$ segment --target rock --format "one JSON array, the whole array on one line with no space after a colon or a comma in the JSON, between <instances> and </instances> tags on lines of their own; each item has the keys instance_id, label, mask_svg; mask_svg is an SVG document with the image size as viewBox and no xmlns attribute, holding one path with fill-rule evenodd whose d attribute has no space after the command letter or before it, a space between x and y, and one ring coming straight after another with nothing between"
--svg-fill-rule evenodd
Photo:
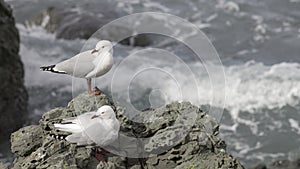
<instances>
[{"instance_id":1,"label":"rock","mask_svg":"<svg viewBox=\"0 0 300 169\"><path fill-rule=\"evenodd\" d=\"M259 164L251 169L299 169L300 167L300 159L298 159L294 161L286 160L277 160L272 163L267 165L265 164Z\"/></svg>"},{"instance_id":2,"label":"rock","mask_svg":"<svg viewBox=\"0 0 300 169\"><path fill-rule=\"evenodd\" d=\"M96 31L106 24L120 17L120 16L116 11L101 10L101 13L95 13L99 11L95 11L94 13L77 12L75 9L66 7L65 9L62 9L54 7L49 7L43 11L30 19L28 23L31 25L37 25L41 26L47 30L48 32L55 33L57 38L68 39L87 39L91 37ZM104 39L112 41L118 41L118 38L124 35L128 36L132 35L134 31L127 25L114 25L108 29L100 35L93 35L100 39ZM153 43L153 40L151 39L151 35L142 34L129 38L124 39L120 43L124 45L141 46L147 46Z\"/></svg>"},{"instance_id":3,"label":"rock","mask_svg":"<svg viewBox=\"0 0 300 169\"><path fill-rule=\"evenodd\" d=\"M259 164L253 168L251 169L267 169L267 166L264 164Z\"/></svg>"},{"instance_id":4,"label":"rock","mask_svg":"<svg viewBox=\"0 0 300 169\"><path fill-rule=\"evenodd\" d=\"M158 117L163 117L162 120L152 123L146 123L146 132L145 136L149 136L153 135L151 140L157 140L153 143L160 143L157 145L149 145L154 151L167 146L172 146L179 134L180 130L190 124L191 124L191 128L186 137L180 143L161 155L152 157L146 160L146 164L150 168L178 169L185 168L242 168L238 161L228 154L224 153L226 146L222 140L216 136L218 132L218 124L212 118L195 106L187 102L181 103L173 103L161 108L151 111L145 111L139 115L147 119L154 114ZM192 112L196 113L195 119L191 114ZM189 123L193 118L195 123ZM176 123L178 119L183 121ZM165 136L168 139L160 139ZM178 116L182 116L181 120Z\"/></svg>"},{"instance_id":5,"label":"rock","mask_svg":"<svg viewBox=\"0 0 300 169\"><path fill-rule=\"evenodd\" d=\"M279 160L274 162L268 167L271 167L275 169L283 168L288 169L294 169L294 167L291 161L287 160ZM299 167L300 166L296 167L299 168Z\"/></svg>"},{"instance_id":6,"label":"rock","mask_svg":"<svg viewBox=\"0 0 300 169\"><path fill-rule=\"evenodd\" d=\"M42 132L41 127L36 125L31 125L33 126L28 126L21 129L15 132L11 135L11 144L12 142L11 148L12 152L18 154L19 156L23 156L28 155L33 151L37 149L42 143Z\"/></svg>"},{"instance_id":7,"label":"rock","mask_svg":"<svg viewBox=\"0 0 300 169\"><path fill-rule=\"evenodd\" d=\"M1 162L0 163L0 169L7 169L8 167Z\"/></svg>"},{"instance_id":8,"label":"rock","mask_svg":"<svg viewBox=\"0 0 300 169\"><path fill-rule=\"evenodd\" d=\"M1 92L0 99L0 111L1 115L0 122L0 133L1 137L0 142L8 139L10 134L14 131L19 128L25 123L27 112L27 100L28 98L26 90L23 84L23 80L24 74L23 65L20 58L19 54L19 36L18 31L15 26L15 22L13 17L11 8L2 0L0 0L0 83L0 88Z\"/></svg>"},{"instance_id":9,"label":"rock","mask_svg":"<svg viewBox=\"0 0 300 169\"><path fill-rule=\"evenodd\" d=\"M243 167L238 161L229 154L225 152L226 146L225 142L218 137L219 127L215 120L202 111L197 107L187 102L180 103L175 102L159 108L146 110L142 112L132 121L127 118L123 109L114 105L107 96L103 94L96 96L83 93L71 101L67 107L54 109L44 114L38 126L30 126L23 128L12 134L12 151L18 155L13 164L13 168L75 168L120 169L131 168L129 169L156 168L173 169L190 168L206 168L224 168L242 169ZM146 156L139 158L123 157L112 153L108 153L104 155L106 162L98 162L94 156L94 152L91 148L83 147L78 147L65 141L50 137L50 134L68 134L54 129L53 124L60 121L66 117L72 117L86 112L95 110L102 105L111 105L115 110L121 125L120 133L124 133L128 136L133 136L136 138L151 138L144 146L151 157ZM30 142L32 146L23 148L19 145L25 145ZM121 140L120 146L125 145L124 149L128 143ZM140 123L136 120L148 120L148 123ZM181 129L190 129L185 134ZM33 140L34 135L40 136ZM135 149L138 146L134 144Z\"/></svg>"},{"instance_id":10,"label":"rock","mask_svg":"<svg viewBox=\"0 0 300 169\"><path fill-rule=\"evenodd\" d=\"M298 159L294 161L286 160L278 160L274 162L268 166L268 169L270 168L271 169L271 168L274 169L299 169L300 167L300 159Z\"/></svg>"},{"instance_id":11,"label":"rock","mask_svg":"<svg viewBox=\"0 0 300 169\"><path fill-rule=\"evenodd\" d=\"M114 12L105 10L100 12L106 12L105 17L101 17L102 13L97 16L93 16L88 13L82 12L83 13L78 12L74 9L72 7L64 6L64 8L53 7L49 7L43 11L42 11L35 16L28 20L29 25L38 25L44 27L47 31L52 33L56 32L57 38L72 39L80 38L83 39L87 39L94 33L102 26L107 23L113 19L117 18L117 14Z\"/></svg>"}]
</instances>

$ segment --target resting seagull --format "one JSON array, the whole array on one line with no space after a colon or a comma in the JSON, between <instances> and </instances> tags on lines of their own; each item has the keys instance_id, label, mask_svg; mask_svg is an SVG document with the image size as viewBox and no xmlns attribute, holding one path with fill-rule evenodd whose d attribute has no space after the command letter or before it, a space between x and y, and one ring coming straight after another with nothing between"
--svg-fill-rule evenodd
<instances>
[{"instance_id":1,"label":"resting seagull","mask_svg":"<svg viewBox=\"0 0 300 169\"><path fill-rule=\"evenodd\" d=\"M78 54L67 60L61 62L55 65L45 66L39 68L43 71L49 71L54 73L65 74L80 78L85 78L87 81L88 89L88 93L93 94L101 94L101 90L92 90L91 87L91 78L95 78L103 75L109 71L112 68L113 64L113 55L112 57L113 51L113 47L111 42L107 40L102 40L97 43L97 44L94 50L89 50Z\"/></svg>"},{"instance_id":2,"label":"resting seagull","mask_svg":"<svg viewBox=\"0 0 300 169\"><path fill-rule=\"evenodd\" d=\"M111 107L107 105L101 107L95 112L88 112L80 115L76 117L66 118L62 122L58 124L54 124L55 128L61 131L70 132L71 134L64 138L67 142L74 143L79 146L83 146L96 145L102 147L107 146L118 138L119 128L120 130L120 124L115 115L115 113ZM63 138L63 137L58 136L58 138ZM103 159L99 157L101 161Z\"/></svg>"}]
</instances>

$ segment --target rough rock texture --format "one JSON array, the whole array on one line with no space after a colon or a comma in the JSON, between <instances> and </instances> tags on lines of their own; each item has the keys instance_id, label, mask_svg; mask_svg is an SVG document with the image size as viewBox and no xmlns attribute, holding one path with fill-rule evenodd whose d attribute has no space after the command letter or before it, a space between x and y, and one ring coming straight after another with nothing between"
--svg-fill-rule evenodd
<instances>
[{"instance_id":1,"label":"rough rock texture","mask_svg":"<svg viewBox=\"0 0 300 169\"><path fill-rule=\"evenodd\" d=\"M252 168L253 169L299 169L300 167L300 159L298 159L294 161L286 160L279 160L275 161L272 163L268 165L264 164L260 164Z\"/></svg>"},{"instance_id":2,"label":"rough rock texture","mask_svg":"<svg viewBox=\"0 0 300 169\"><path fill-rule=\"evenodd\" d=\"M12 151L18 155L13 164L13 168L67 168L116 169L123 168L138 169L147 168L180 169L184 168L188 169L227 168L239 169L243 168L237 160L225 152L226 144L218 137L219 127L215 121L203 111L187 102L179 103L176 102L154 110L147 110L139 114L136 120L146 119L151 120L147 123L139 123L129 120L125 115L126 112L120 108L116 108L106 95L102 94L98 96L94 96L84 93L71 101L66 108L56 108L44 114L39 125L25 127L12 134ZM111 105L115 108L118 118L121 124L121 132L129 136L134 136L137 138L151 138L144 146L152 157L148 158L131 158L119 156L109 153L105 155L106 163L99 162L94 158L92 148L82 147L78 147L65 141L52 138L48 134L67 134L53 129L53 123L59 122L62 118L79 115L87 111L95 110L99 107L106 104ZM191 127L190 132L182 133L180 129L186 128ZM154 154L163 149L167 149L158 155ZM126 146L127 143L120 143Z\"/></svg>"},{"instance_id":3,"label":"rough rock texture","mask_svg":"<svg viewBox=\"0 0 300 169\"><path fill-rule=\"evenodd\" d=\"M120 16L116 11L100 10L101 14L93 13L93 15L86 13L79 13L75 10L72 10L72 8L60 9L54 7L50 7L45 10L31 19L28 23L35 25L39 25L43 27L48 31L52 33L56 33L56 38L70 39L74 39L78 38L83 39L87 39L91 37L94 33L104 25L120 17ZM129 36L133 34L133 30L130 29L128 25L115 25L110 28L100 35L94 35L98 38L114 41L118 40L118 37L125 35ZM152 41L147 34L134 36L133 39L127 38L119 42L124 45L142 46L146 46L152 43ZM94 16L99 14L99 17Z\"/></svg>"},{"instance_id":4,"label":"rough rock texture","mask_svg":"<svg viewBox=\"0 0 300 169\"><path fill-rule=\"evenodd\" d=\"M0 169L7 169L8 167L1 162L0 163Z\"/></svg>"},{"instance_id":5,"label":"rough rock texture","mask_svg":"<svg viewBox=\"0 0 300 169\"><path fill-rule=\"evenodd\" d=\"M21 156L29 155L29 154L42 144L42 131L40 127L35 125L31 125L33 126L28 126L21 129L15 132L11 135L12 151Z\"/></svg>"},{"instance_id":6,"label":"rough rock texture","mask_svg":"<svg viewBox=\"0 0 300 169\"><path fill-rule=\"evenodd\" d=\"M0 98L0 111L1 115L0 122L0 142L9 138L9 134L19 128L24 124L26 115L27 103L27 93L23 84L23 78L24 74L23 67L20 57L18 54L19 50L19 36L18 31L15 26L15 22L13 17L11 8L2 0L0 0L0 83L0 89L1 93Z\"/></svg>"}]
</instances>

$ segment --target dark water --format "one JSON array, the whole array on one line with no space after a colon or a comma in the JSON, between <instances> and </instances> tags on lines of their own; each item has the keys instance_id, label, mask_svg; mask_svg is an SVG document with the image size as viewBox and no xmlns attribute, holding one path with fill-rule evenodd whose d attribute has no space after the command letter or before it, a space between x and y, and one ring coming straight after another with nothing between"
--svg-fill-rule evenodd
<instances>
[{"instance_id":1,"label":"dark water","mask_svg":"<svg viewBox=\"0 0 300 169\"><path fill-rule=\"evenodd\" d=\"M39 66L55 63L74 55L79 52L86 41L82 39L70 40L57 39L54 33L49 33L41 26L26 26L25 22L50 6L59 8L66 11L70 10L86 14L98 16L102 14L112 13L116 16L122 16L133 13L150 11L171 13L187 20L201 28L211 41L218 52L224 67L226 84L225 90L221 84L215 86L225 92L226 97L221 124L221 135L228 145L228 150L247 167L260 162L269 162L276 159L287 158L293 159L299 157L300 133L300 47L300 2L296 0L269 0L259 1L233 0L235 1L215 0L211 1L197 0L188 1L174 0L153 1L148 0L122 1L81 1L11 0L7 2L12 4L20 32L21 38L21 54L26 70L25 82L30 95L30 123L36 123L43 113L57 106L65 106L70 99L77 94L86 90L85 81L74 79L67 76L59 76L38 71ZM143 76L138 76L129 90L131 100L135 106L142 109L144 104L156 106L178 99L176 84L166 74L150 74ZM194 61L192 53L179 43L159 43L153 46L169 50L180 56L191 69L204 70L197 72L197 85L201 99L197 99L193 90L186 89L185 92L190 101L198 105L210 104L210 79L202 64ZM138 50L143 50L143 47L137 47L117 45L114 51L116 63L120 63L127 55L133 54ZM185 68L181 63L175 63L171 65L166 65L178 70L176 76L183 85L190 86L190 80L195 77L185 72ZM111 80L115 68L105 76L97 80L97 86L110 94ZM148 58L162 54L155 49L146 49L151 52L137 53L136 65L148 62ZM121 95L125 93L122 89L126 86L125 81L127 77L133 71L131 67L122 67L123 76L119 78L119 82L125 82L119 84L115 92ZM221 94L215 93L214 98L219 102L225 100ZM161 60L152 59L150 63L157 67L161 64ZM152 91L148 89L154 86L160 90ZM215 64L214 69L219 69L221 65ZM159 102L156 98L162 98ZM170 30L175 32L175 28Z\"/></svg>"}]
</instances>

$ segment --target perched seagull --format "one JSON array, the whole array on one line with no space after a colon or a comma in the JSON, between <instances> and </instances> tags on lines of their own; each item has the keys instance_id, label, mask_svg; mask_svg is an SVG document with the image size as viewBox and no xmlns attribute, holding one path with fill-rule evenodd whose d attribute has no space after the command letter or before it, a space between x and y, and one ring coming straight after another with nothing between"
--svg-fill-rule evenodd
<instances>
[{"instance_id":1,"label":"perched seagull","mask_svg":"<svg viewBox=\"0 0 300 169\"><path fill-rule=\"evenodd\" d=\"M80 115L76 117L68 118L64 119L60 124L54 124L54 127L62 131L68 132L72 133L65 138L68 142L75 143L78 145L86 145L84 146L93 145L97 145L103 147L110 144L118 138L118 133L120 128L120 124L115 115L115 113L111 107L107 105L101 107L95 112L88 112Z\"/></svg>"},{"instance_id":2,"label":"perched seagull","mask_svg":"<svg viewBox=\"0 0 300 169\"><path fill-rule=\"evenodd\" d=\"M95 49L86 51L78 54L67 60L61 62L55 65L45 66L39 68L43 71L49 71L54 73L65 74L80 78L85 78L87 81L88 89L88 93L93 94L101 94L101 90L92 90L91 87L91 78L95 78L103 75L109 71L112 68L113 64L113 46L111 42L107 40L100 40L96 45Z\"/></svg>"}]
</instances>

